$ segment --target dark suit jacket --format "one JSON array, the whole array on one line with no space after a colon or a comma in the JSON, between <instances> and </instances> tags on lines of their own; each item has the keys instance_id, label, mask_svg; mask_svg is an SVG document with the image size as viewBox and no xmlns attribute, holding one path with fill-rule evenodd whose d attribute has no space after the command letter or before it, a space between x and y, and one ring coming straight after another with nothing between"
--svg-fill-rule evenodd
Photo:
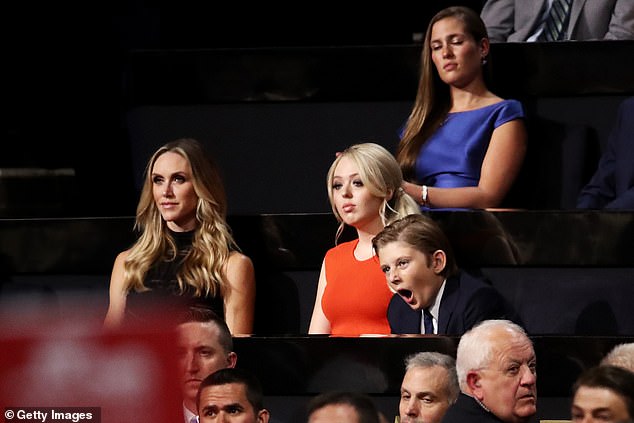
<instances>
[{"instance_id":1,"label":"dark suit jacket","mask_svg":"<svg viewBox=\"0 0 634 423\"><path fill-rule=\"evenodd\" d=\"M438 321L438 334L460 336L480 321L490 319L510 318L507 306L502 296L488 283L481 279L477 279L462 270L457 276L448 277L441 300ZM414 310L396 293L392 298L388 307L387 315L392 334L420 334L422 312Z\"/></svg>"},{"instance_id":2,"label":"dark suit jacket","mask_svg":"<svg viewBox=\"0 0 634 423\"><path fill-rule=\"evenodd\" d=\"M634 209L634 97L630 97L622 102L619 108L615 125L611 131L606 150L602 155L595 173L591 180L582 190L577 201L577 208L583 208L600 209L604 208L621 209Z\"/></svg>"},{"instance_id":3,"label":"dark suit jacket","mask_svg":"<svg viewBox=\"0 0 634 423\"><path fill-rule=\"evenodd\" d=\"M456 402L449 407L445 415L443 416L442 423L496 423L503 422L497 416L485 410L471 397L462 393L460 393Z\"/></svg>"},{"instance_id":4,"label":"dark suit jacket","mask_svg":"<svg viewBox=\"0 0 634 423\"><path fill-rule=\"evenodd\" d=\"M632 8L631 0L573 0L569 24L566 33L566 39L579 40L614 39L634 39L634 8ZM492 42L513 42L524 41L531 35L539 19L546 0L488 0L484 5L481 13L481 17L487 28L488 34Z\"/></svg>"}]
</instances>

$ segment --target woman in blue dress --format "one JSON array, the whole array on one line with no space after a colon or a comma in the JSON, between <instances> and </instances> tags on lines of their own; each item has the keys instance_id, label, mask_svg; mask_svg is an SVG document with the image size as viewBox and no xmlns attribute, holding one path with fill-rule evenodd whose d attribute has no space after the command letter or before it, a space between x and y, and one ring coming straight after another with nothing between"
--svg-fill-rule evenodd
<instances>
[{"instance_id":1,"label":"woman in blue dress","mask_svg":"<svg viewBox=\"0 0 634 423\"><path fill-rule=\"evenodd\" d=\"M415 103L401 135L397 156L406 180L401 187L424 208L491 208L498 207L511 187L521 167L525 156L527 138L522 104L518 101L502 99L488 89L485 76L490 45L485 27L477 13L466 7L449 7L436 14L428 24L422 54L421 73Z\"/></svg>"}]
</instances>

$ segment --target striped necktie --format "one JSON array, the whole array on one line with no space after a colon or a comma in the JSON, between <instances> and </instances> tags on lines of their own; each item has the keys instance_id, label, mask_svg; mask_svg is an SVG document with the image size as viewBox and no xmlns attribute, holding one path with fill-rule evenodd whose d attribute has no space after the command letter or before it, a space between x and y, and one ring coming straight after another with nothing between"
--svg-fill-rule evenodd
<instances>
[{"instance_id":1,"label":"striped necktie","mask_svg":"<svg viewBox=\"0 0 634 423\"><path fill-rule=\"evenodd\" d=\"M564 39L565 34L569 18L571 6L573 0L553 0L548 15L545 19L543 25L543 31L538 38L539 41L555 41Z\"/></svg>"}]
</instances>

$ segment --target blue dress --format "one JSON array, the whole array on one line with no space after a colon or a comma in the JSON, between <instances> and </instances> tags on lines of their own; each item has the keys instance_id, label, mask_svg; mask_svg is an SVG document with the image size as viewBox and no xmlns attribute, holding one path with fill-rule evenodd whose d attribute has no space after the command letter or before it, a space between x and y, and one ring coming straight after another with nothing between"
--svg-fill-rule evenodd
<instances>
[{"instance_id":1,"label":"blue dress","mask_svg":"<svg viewBox=\"0 0 634 423\"><path fill-rule=\"evenodd\" d=\"M497 103L474 110L459 112L449 113L445 121L433 135L422 146L415 164L415 176L418 183L430 186L448 188L477 186L480 178L481 167L494 129L509 121L525 117L522 104L516 100L504 100Z\"/></svg>"}]
</instances>

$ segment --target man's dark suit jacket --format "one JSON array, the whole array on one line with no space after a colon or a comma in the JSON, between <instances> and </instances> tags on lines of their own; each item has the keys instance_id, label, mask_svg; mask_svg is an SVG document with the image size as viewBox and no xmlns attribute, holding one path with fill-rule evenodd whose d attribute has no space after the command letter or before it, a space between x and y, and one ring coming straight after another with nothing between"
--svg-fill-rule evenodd
<instances>
[{"instance_id":1,"label":"man's dark suit jacket","mask_svg":"<svg viewBox=\"0 0 634 423\"><path fill-rule=\"evenodd\" d=\"M601 157L596 172L590 181L583 189L578 197L577 208L601 209L605 208L612 209L634 209L634 97L630 97L621 103L618 112L616 123L611 132L606 150Z\"/></svg>"},{"instance_id":2,"label":"man's dark suit jacket","mask_svg":"<svg viewBox=\"0 0 634 423\"><path fill-rule=\"evenodd\" d=\"M462 423L466 422L473 423L499 423L503 421L493 414L487 411L482 407L471 397L462 393L461 392L456 402L449 407L445 415L443 416L442 423Z\"/></svg>"},{"instance_id":3,"label":"man's dark suit jacket","mask_svg":"<svg viewBox=\"0 0 634 423\"><path fill-rule=\"evenodd\" d=\"M438 320L438 334L461 336L478 322L489 319L511 319L507 305L501 295L486 281L476 278L463 271L457 275L447 278L443 294L441 299ZM392 298L388 307L387 315L392 334L421 334L421 326L422 312L414 310L396 293Z\"/></svg>"}]
</instances>

